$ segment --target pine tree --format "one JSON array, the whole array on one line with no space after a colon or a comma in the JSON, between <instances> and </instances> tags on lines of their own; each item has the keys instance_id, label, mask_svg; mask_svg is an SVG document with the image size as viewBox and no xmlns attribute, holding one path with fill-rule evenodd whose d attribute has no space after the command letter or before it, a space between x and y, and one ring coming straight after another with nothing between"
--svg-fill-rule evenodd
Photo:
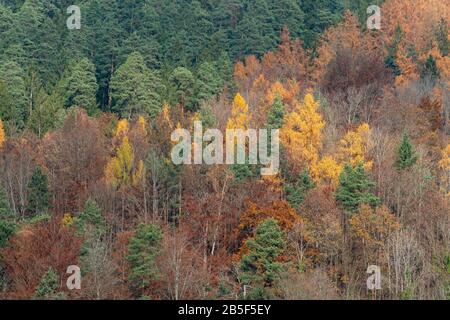
<instances>
[{"instance_id":1,"label":"pine tree","mask_svg":"<svg viewBox=\"0 0 450 320\"><path fill-rule=\"evenodd\" d=\"M197 101L205 100L209 99L215 95L219 93L223 85L223 82L218 73L214 65L208 62L203 62L199 67L197 74L196 85L196 89Z\"/></svg>"},{"instance_id":2,"label":"pine tree","mask_svg":"<svg viewBox=\"0 0 450 320\"><path fill-rule=\"evenodd\" d=\"M112 110L118 113L124 118L131 119L133 115L140 114L145 114L154 117L160 112L162 105L160 94L162 87L159 79L155 72L148 69L141 54L134 51L127 60L116 72L111 81L111 96L113 100Z\"/></svg>"},{"instance_id":3,"label":"pine tree","mask_svg":"<svg viewBox=\"0 0 450 320\"><path fill-rule=\"evenodd\" d=\"M284 235L276 220L269 219L262 222L256 227L254 239L247 240L246 244L248 249L248 253L242 257L240 264L241 278L242 284L250 287L248 291L247 299L265 299L270 298L270 289L278 278L283 265L277 260L283 251L285 244Z\"/></svg>"},{"instance_id":4,"label":"pine tree","mask_svg":"<svg viewBox=\"0 0 450 320\"><path fill-rule=\"evenodd\" d=\"M96 96L98 88L95 75L95 67L88 59L84 58L75 64L74 68L70 70L70 74L67 80L65 91L65 107L77 106L85 108L90 115L94 114L97 109L96 106Z\"/></svg>"},{"instance_id":5,"label":"pine tree","mask_svg":"<svg viewBox=\"0 0 450 320\"><path fill-rule=\"evenodd\" d=\"M175 91L174 92L176 99L174 99L174 102L178 103L188 110L195 111L196 100L194 93L195 79L191 71L184 67L177 67L172 73L169 80Z\"/></svg>"},{"instance_id":6,"label":"pine tree","mask_svg":"<svg viewBox=\"0 0 450 320\"><path fill-rule=\"evenodd\" d=\"M59 278L55 270L51 266L47 272L43 275L37 288L35 292L35 298L40 299L44 299L55 300L64 298L63 294L58 292L59 286Z\"/></svg>"},{"instance_id":7,"label":"pine tree","mask_svg":"<svg viewBox=\"0 0 450 320\"><path fill-rule=\"evenodd\" d=\"M378 205L379 199L369 190L376 185L370 180L365 171L362 162L354 169L350 164L346 164L339 178L339 185L336 191L336 200L342 205L344 209L350 213L353 213L357 212L361 204L367 204L373 206Z\"/></svg>"},{"instance_id":8,"label":"pine tree","mask_svg":"<svg viewBox=\"0 0 450 320\"><path fill-rule=\"evenodd\" d=\"M286 198L290 205L297 210L300 210L300 206L304 201L307 191L315 188L315 184L312 180L308 172L305 171L301 173L296 181L289 181L284 184L284 189L286 196Z\"/></svg>"},{"instance_id":9,"label":"pine tree","mask_svg":"<svg viewBox=\"0 0 450 320\"><path fill-rule=\"evenodd\" d=\"M28 203L27 210L30 214L35 215L41 214L46 212L50 207L50 194L48 188L48 179L46 175L42 171L41 167L37 166L35 169L27 188L28 192Z\"/></svg>"},{"instance_id":10,"label":"pine tree","mask_svg":"<svg viewBox=\"0 0 450 320\"><path fill-rule=\"evenodd\" d=\"M90 198L86 201L84 209L77 218L77 225L80 231L84 232L85 231L92 231L99 235L103 234L105 230L106 226L106 222L103 217L100 209L96 201Z\"/></svg>"},{"instance_id":11,"label":"pine tree","mask_svg":"<svg viewBox=\"0 0 450 320\"><path fill-rule=\"evenodd\" d=\"M400 145L397 152L397 159L395 163L395 165L396 169L400 171L408 169L412 167L417 161L418 157L411 143L408 135L404 134Z\"/></svg>"},{"instance_id":12,"label":"pine tree","mask_svg":"<svg viewBox=\"0 0 450 320\"><path fill-rule=\"evenodd\" d=\"M280 97L278 96L277 96L269 110L268 115L267 124L267 129L271 130L272 129L279 129L283 127L285 114L285 107L282 102Z\"/></svg>"},{"instance_id":13,"label":"pine tree","mask_svg":"<svg viewBox=\"0 0 450 320\"><path fill-rule=\"evenodd\" d=\"M139 292L149 285L150 281L156 278L159 272L156 263L156 259L160 252L160 244L162 236L162 232L158 226L141 224L137 228L134 236L129 241L127 261L130 263L131 271L129 278L133 285Z\"/></svg>"}]
</instances>

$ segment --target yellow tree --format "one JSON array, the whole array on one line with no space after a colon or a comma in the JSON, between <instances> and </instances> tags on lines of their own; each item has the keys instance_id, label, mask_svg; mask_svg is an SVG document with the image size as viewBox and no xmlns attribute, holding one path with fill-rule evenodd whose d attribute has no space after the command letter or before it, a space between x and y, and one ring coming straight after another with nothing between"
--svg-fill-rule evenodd
<instances>
[{"instance_id":1,"label":"yellow tree","mask_svg":"<svg viewBox=\"0 0 450 320\"><path fill-rule=\"evenodd\" d=\"M231 115L228 121L227 125L227 129L248 129L249 120L248 111L248 106L246 102L242 96L238 93L235 97L233 103L231 111Z\"/></svg>"},{"instance_id":2,"label":"yellow tree","mask_svg":"<svg viewBox=\"0 0 450 320\"><path fill-rule=\"evenodd\" d=\"M122 189L136 184L142 176L144 168L143 161L139 161L136 165L133 148L129 141L128 137L125 136L122 141L121 145L116 148L116 156L112 157L105 169L105 176L108 183L118 189Z\"/></svg>"},{"instance_id":3,"label":"yellow tree","mask_svg":"<svg viewBox=\"0 0 450 320\"><path fill-rule=\"evenodd\" d=\"M286 116L285 123L280 133L280 138L282 143L286 149L287 154L295 169L303 169L308 168L313 164L317 163L319 159L319 153L322 147L322 130L326 124L318 111L320 103L315 100L311 91L308 91L302 104L297 103L294 111Z\"/></svg>"},{"instance_id":4,"label":"yellow tree","mask_svg":"<svg viewBox=\"0 0 450 320\"><path fill-rule=\"evenodd\" d=\"M122 119L118 121L116 128L114 132L115 137L124 136L128 134L129 130L129 123L127 119Z\"/></svg>"},{"instance_id":5,"label":"yellow tree","mask_svg":"<svg viewBox=\"0 0 450 320\"><path fill-rule=\"evenodd\" d=\"M325 156L318 162L311 165L310 172L313 179L316 184L327 184L331 185L335 188L337 186L339 181L339 177L342 171L342 166L331 156Z\"/></svg>"},{"instance_id":6,"label":"yellow tree","mask_svg":"<svg viewBox=\"0 0 450 320\"><path fill-rule=\"evenodd\" d=\"M354 131L348 132L340 142L339 151L339 160L343 163L349 163L353 166L357 166L359 163L363 163L366 170L370 170L373 165L373 161L367 160L370 151L371 145L371 131L369 126L367 123L363 123Z\"/></svg>"},{"instance_id":7,"label":"yellow tree","mask_svg":"<svg viewBox=\"0 0 450 320\"><path fill-rule=\"evenodd\" d=\"M1 119L0 120L0 148L1 148L6 140L6 135L3 127L3 123Z\"/></svg>"}]
</instances>

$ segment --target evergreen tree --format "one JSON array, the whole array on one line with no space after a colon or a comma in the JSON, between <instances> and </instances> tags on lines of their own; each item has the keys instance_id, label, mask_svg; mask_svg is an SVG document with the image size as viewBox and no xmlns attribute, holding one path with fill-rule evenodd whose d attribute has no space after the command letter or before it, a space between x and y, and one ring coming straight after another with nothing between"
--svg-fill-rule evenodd
<instances>
[{"instance_id":1,"label":"evergreen tree","mask_svg":"<svg viewBox=\"0 0 450 320\"><path fill-rule=\"evenodd\" d=\"M299 177L296 181L290 181L284 184L284 190L286 195L286 199L293 208L300 210L300 206L304 201L307 191L315 188L315 185L307 171L304 171Z\"/></svg>"},{"instance_id":2,"label":"evergreen tree","mask_svg":"<svg viewBox=\"0 0 450 320\"><path fill-rule=\"evenodd\" d=\"M400 171L405 170L412 167L417 161L418 158L414 148L411 143L408 135L404 134L400 145L397 152L397 159L395 163L395 165L396 169Z\"/></svg>"},{"instance_id":3,"label":"evergreen tree","mask_svg":"<svg viewBox=\"0 0 450 320\"><path fill-rule=\"evenodd\" d=\"M249 252L243 256L240 263L241 279L243 285L250 286L246 298L249 299L266 299L271 298L270 289L278 278L283 265L277 260L283 251L285 244L283 233L276 220L272 219L268 219L260 223L256 228L254 238L247 240L246 244Z\"/></svg>"},{"instance_id":4,"label":"evergreen tree","mask_svg":"<svg viewBox=\"0 0 450 320\"><path fill-rule=\"evenodd\" d=\"M5 246L10 238L15 232L17 228L15 221L15 216L11 209L7 196L3 188L0 185L0 248Z\"/></svg>"},{"instance_id":5,"label":"evergreen tree","mask_svg":"<svg viewBox=\"0 0 450 320\"><path fill-rule=\"evenodd\" d=\"M198 101L210 99L210 98L219 93L223 85L222 79L220 77L214 65L208 62L203 62L200 66L197 73L196 86L196 92Z\"/></svg>"},{"instance_id":6,"label":"evergreen tree","mask_svg":"<svg viewBox=\"0 0 450 320\"><path fill-rule=\"evenodd\" d=\"M376 185L370 180L365 171L362 163L361 163L355 168L348 164L345 165L344 169L339 178L339 185L336 191L336 199L349 213L353 213L357 212L361 204L366 204L374 206L378 204L379 200L374 194L369 191Z\"/></svg>"},{"instance_id":7,"label":"evergreen tree","mask_svg":"<svg viewBox=\"0 0 450 320\"><path fill-rule=\"evenodd\" d=\"M131 272L129 278L135 288L139 292L149 285L150 281L158 276L158 269L156 263L156 259L160 252L160 244L162 236L162 232L158 226L141 224L137 228L134 236L129 240L128 253L127 259L131 268Z\"/></svg>"},{"instance_id":8,"label":"evergreen tree","mask_svg":"<svg viewBox=\"0 0 450 320\"><path fill-rule=\"evenodd\" d=\"M28 105L24 72L18 64L12 61L5 61L0 66L0 118L6 122L11 123L19 127L23 127L28 112Z\"/></svg>"},{"instance_id":9,"label":"evergreen tree","mask_svg":"<svg viewBox=\"0 0 450 320\"><path fill-rule=\"evenodd\" d=\"M116 112L125 118L131 119L132 116L138 114L147 114L152 117L155 117L161 109L162 105L160 94L162 88L158 76L145 65L142 55L138 52L134 52L129 56L127 60L117 71L111 81L111 94L113 101L112 110Z\"/></svg>"},{"instance_id":10,"label":"evergreen tree","mask_svg":"<svg viewBox=\"0 0 450 320\"><path fill-rule=\"evenodd\" d=\"M48 181L47 176L43 173L41 168L38 165L35 169L27 188L28 192L28 205L27 210L30 214L35 215L41 214L46 212L50 207L50 194L48 188Z\"/></svg>"},{"instance_id":11,"label":"evergreen tree","mask_svg":"<svg viewBox=\"0 0 450 320\"><path fill-rule=\"evenodd\" d=\"M77 219L77 225L79 230L83 232L86 231L90 231L94 232L98 236L102 235L105 231L106 227L106 222L103 217L100 209L96 201L90 198L86 201L84 209L79 215Z\"/></svg>"},{"instance_id":12,"label":"evergreen tree","mask_svg":"<svg viewBox=\"0 0 450 320\"><path fill-rule=\"evenodd\" d=\"M35 298L42 299L55 300L64 298L63 294L58 292L59 286L59 278L55 270L51 266L47 272L43 275L37 288L35 292Z\"/></svg>"},{"instance_id":13,"label":"evergreen tree","mask_svg":"<svg viewBox=\"0 0 450 320\"><path fill-rule=\"evenodd\" d=\"M286 113L285 111L285 107L282 102L280 97L278 96L277 96L269 110L268 115L268 124L267 129L279 129L283 127L284 121L284 117Z\"/></svg>"},{"instance_id":14,"label":"evergreen tree","mask_svg":"<svg viewBox=\"0 0 450 320\"><path fill-rule=\"evenodd\" d=\"M96 106L96 95L98 88L95 75L95 67L87 58L83 58L77 63L74 66L70 73L66 83L65 102L65 107L69 107L76 106L85 108L90 115L94 114L97 109Z\"/></svg>"},{"instance_id":15,"label":"evergreen tree","mask_svg":"<svg viewBox=\"0 0 450 320\"><path fill-rule=\"evenodd\" d=\"M175 69L170 77L170 81L175 91L176 101L189 110L193 111L196 103L194 92L195 79L192 73L189 69L183 67L179 67Z\"/></svg>"},{"instance_id":16,"label":"evergreen tree","mask_svg":"<svg viewBox=\"0 0 450 320\"><path fill-rule=\"evenodd\" d=\"M429 80L433 82L435 82L437 78L441 77L440 76L440 74L435 58L431 55L429 55L429 56L423 65L422 64L420 75L422 80Z\"/></svg>"}]
</instances>

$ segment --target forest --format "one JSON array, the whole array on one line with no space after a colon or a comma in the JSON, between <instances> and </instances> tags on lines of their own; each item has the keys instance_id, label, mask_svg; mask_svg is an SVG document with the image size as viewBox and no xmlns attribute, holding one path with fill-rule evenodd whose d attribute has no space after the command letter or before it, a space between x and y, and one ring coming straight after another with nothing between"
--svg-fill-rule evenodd
<instances>
[{"instance_id":1,"label":"forest","mask_svg":"<svg viewBox=\"0 0 450 320\"><path fill-rule=\"evenodd\" d=\"M0 300L450 300L450 69L449 0L80 0L0 0ZM279 170L275 175L261 176L262 165L253 163L177 165L171 160L173 130L183 128L193 134L196 121L206 129L266 129L279 131ZM380 7L381 29L368 29L369 5ZM71 5L80 7L81 29L70 29L67 24ZM81 287L68 287L69 266L76 266L81 271ZM368 288L369 266L378 268L381 277L379 288Z\"/></svg>"}]
</instances>

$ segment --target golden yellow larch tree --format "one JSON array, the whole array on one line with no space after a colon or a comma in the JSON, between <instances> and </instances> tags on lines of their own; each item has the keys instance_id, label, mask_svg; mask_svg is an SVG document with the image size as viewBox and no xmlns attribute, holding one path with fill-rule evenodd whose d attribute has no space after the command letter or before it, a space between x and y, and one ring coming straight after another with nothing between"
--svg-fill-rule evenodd
<instances>
[{"instance_id":1,"label":"golden yellow larch tree","mask_svg":"<svg viewBox=\"0 0 450 320\"><path fill-rule=\"evenodd\" d=\"M319 159L319 153L322 147L322 133L325 123L321 115L318 111L320 103L314 99L312 92L308 91L302 104L297 103L294 111L286 116L285 123L280 133L280 138L282 143L285 147L289 158L293 164L295 168L305 168L310 167L312 163L317 163Z\"/></svg>"},{"instance_id":2,"label":"golden yellow larch tree","mask_svg":"<svg viewBox=\"0 0 450 320\"><path fill-rule=\"evenodd\" d=\"M349 163L353 166L357 166L359 163L363 163L365 169L370 170L373 165L373 161L367 159L371 148L371 129L367 123L363 123L354 131L349 132L341 139L338 154L341 164L345 163Z\"/></svg>"},{"instance_id":3,"label":"golden yellow larch tree","mask_svg":"<svg viewBox=\"0 0 450 320\"><path fill-rule=\"evenodd\" d=\"M321 160L316 163L311 164L310 172L311 176L316 184L328 184L334 187L338 185L339 181L339 177L342 171L342 166L331 156L324 156Z\"/></svg>"},{"instance_id":4,"label":"golden yellow larch tree","mask_svg":"<svg viewBox=\"0 0 450 320\"><path fill-rule=\"evenodd\" d=\"M227 129L248 129L249 122L249 118L248 111L249 109L247 104L243 97L238 93L237 93L234 99L231 111L231 115L228 121L227 125Z\"/></svg>"},{"instance_id":5,"label":"golden yellow larch tree","mask_svg":"<svg viewBox=\"0 0 450 320\"><path fill-rule=\"evenodd\" d=\"M116 156L112 157L108 163L105 169L105 176L108 183L118 189L122 189L136 184L142 176L144 168L142 160L135 164L135 160L133 148L129 141L128 137L124 137L120 146L116 150Z\"/></svg>"},{"instance_id":6,"label":"golden yellow larch tree","mask_svg":"<svg viewBox=\"0 0 450 320\"><path fill-rule=\"evenodd\" d=\"M118 137L127 135L129 131L129 123L127 119L122 119L118 121L116 128L114 132L115 137Z\"/></svg>"},{"instance_id":7,"label":"golden yellow larch tree","mask_svg":"<svg viewBox=\"0 0 450 320\"><path fill-rule=\"evenodd\" d=\"M6 140L6 135L4 129L2 120L0 118L0 148L1 148Z\"/></svg>"}]
</instances>

